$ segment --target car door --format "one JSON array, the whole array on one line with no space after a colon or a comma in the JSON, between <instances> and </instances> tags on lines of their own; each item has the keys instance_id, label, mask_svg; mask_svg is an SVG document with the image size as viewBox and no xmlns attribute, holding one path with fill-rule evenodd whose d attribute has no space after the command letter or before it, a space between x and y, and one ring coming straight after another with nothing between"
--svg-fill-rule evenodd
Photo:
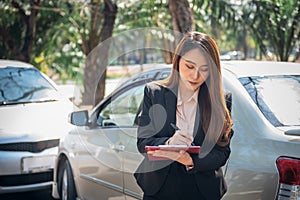
<instances>
[{"instance_id":1,"label":"car door","mask_svg":"<svg viewBox=\"0 0 300 200\"><path fill-rule=\"evenodd\" d=\"M85 148L81 151L76 153L81 179L79 187L82 192L85 199L125 199L124 190L124 175L123 177L124 165L123 161L127 150L132 148L132 145L137 146L131 142L136 139L136 128L135 124L136 114L143 97L143 86L136 86L134 87L128 87L114 94L97 108L92 115L97 117L91 119L91 126L88 128L82 128L78 129L80 138L80 144Z\"/></svg>"},{"instance_id":2,"label":"car door","mask_svg":"<svg viewBox=\"0 0 300 200\"><path fill-rule=\"evenodd\" d=\"M86 129L79 134L81 146L81 151L77 151L74 156L78 167L80 181L78 181L79 185L78 187L84 199L110 199L114 197L113 199L117 199L121 200L125 199L123 192L122 158L120 156L117 150L114 149L114 145L118 144L118 132L113 132L108 135L104 129L100 128L94 128L92 129Z\"/></svg>"},{"instance_id":3,"label":"car door","mask_svg":"<svg viewBox=\"0 0 300 200\"><path fill-rule=\"evenodd\" d=\"M101 129L106 137L107 144L110 148L115 154L120 162L121 166L116 165L117 162L112 162L110 155L102 153L101 161L123 172L124 180L120 183L118 185L124 184L124 191L127 200L131 196L136 196L132 193L140 192L139 188L136 184L132 174L133 174L135 170L142 158L140 154L137 150L136 142L137 134L137 113L139 112L141 103L143 98L143 92L144 84L142 83L127 88L117 93L111 98L110 103L105 106L99 113L99 117L100 121L98 123L102 124Z\"/></svg>"},{"instance_id":4,"label":"car door","mask_svg":"<svg viewBox=\"0 0 300 200\"><path fill-rule=\"evenodd\" d=\"M124 151L122 152L123 158L123 163L124 183L124 192L126 196L126 200L137 199L142 199L142 191L137 184L135 179L133 175L143 158L143 157L139 152L137 148L137 116L141 110L141 106L143 95L144 84L135 87L130 91L131 98L136 106L132 107L130 111L134 117L131 118L131 126L121 128L123 129L123 135L126 135L127 140L126 142Z\"/></svg>"},{"instance_id":5,"label":"car door","mask_svg":"<svg viewBox=\"0 0 300 200\"><path fill-rule=\"evenodd\" d=\"M79 185L78 187L81 192L83 199L113 199L124 200L125 198L123 191L122 158L117 148L120 143L119 134L118 130L114 131L113 127L109 132L107 129L100 126L94 126L96 127L82 128L78 128L79 142L82 149L74 154L80 175L79 177L80 181L78 181Z\"/></svg>"}]
</instances>

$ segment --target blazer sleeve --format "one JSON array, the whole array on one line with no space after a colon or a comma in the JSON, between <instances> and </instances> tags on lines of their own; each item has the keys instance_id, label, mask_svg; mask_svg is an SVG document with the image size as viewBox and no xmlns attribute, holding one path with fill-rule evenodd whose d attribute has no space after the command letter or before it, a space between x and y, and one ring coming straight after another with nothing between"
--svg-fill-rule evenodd
<instances>
[{"instance_id":1,"label":"blazer sleeve","mask_svg":"<svg viewBox=\"0 0 300 200\"><path fill-rule=\"evenodd\" d=\"M202 171L215 170L221 167L225 164L229 157L231 152L229 145L224 147L217 145L215 145L213 149L203 158L199 158L199 155L191 154L194 164L194 168L190 171L193 172Z\"/></svg>"},{"instance_id":2,"label":"blazer sleeve","mask_svg":"<svg viewBox=\"0 0 300 200\"><path fill-rule=\"evenodd\" d=\"M161 93L159 86L152 84L153 85L146 84L144 91L144 98L142 104L142 111L138 118L137 144L137 147L140 153L146 153L145 147L146 145L155 146L163 144L170 138L163 134L163 128L166 116L165 109L159 104L154 103L155 93Z\"/></svg>"}]
</instances>

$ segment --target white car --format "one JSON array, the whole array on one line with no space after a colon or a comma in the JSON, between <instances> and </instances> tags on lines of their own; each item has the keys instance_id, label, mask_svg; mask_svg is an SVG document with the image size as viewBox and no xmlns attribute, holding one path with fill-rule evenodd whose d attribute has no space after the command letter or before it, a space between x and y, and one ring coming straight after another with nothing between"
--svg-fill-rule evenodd
<instances>
[{"instance_id":1,"label":"white car","mask_svg":"<svg viewBox=\"0 0 300 200\"><path fill-rule=\"evenodd\" d=\"M235 133L231 142L231 148L232 152L228 161L224 167L225 178L228 185L228 191L222 199L226 200L261 199L267 200L278 199L300 199L300 64L290 63L254 61L229 61L222 63L222 73L225 90L232 93L232 114ZM143 96L143 89L146 82L166 78L170 72L170 66L145 72L133 77L121 85L118 89L96 106L90 114L86 111L73 112L70 116L70 122L78 127L71 130L61 142L59 148L59 154L54 173L53 197L65 199L142 199L142 192L133 176L143 157L138 151L136 145L137 116L141 110L140 106Z\"/></svg>"},{"instance_id":2,"label":"white car","mask_svg":"<svg viewBox=\"0 0 300 200\"><path fill-rule=\"evenodd\" d=\"M220 55L220 59L223 61L236 60L244 60L245 58L245 56L243 52L239 51L230 51L224 54Z\"/></svg>"},{"instance_id":3,"label":"white car","mask_svg":"<svg viewBox=\"0 0 300 200\"><path fill-rule=\"evenodd\" d=\"M23 62L8 60L0 60L0 194L11 193L51 188L53 179L53 170L54 164L58 151L59 140L71 125L67 121L68 114L73 111L73 103L66 98L62 98L62 94L58 92L56 84L45 75L31 65Z\"/></svg>"}]
</instances>

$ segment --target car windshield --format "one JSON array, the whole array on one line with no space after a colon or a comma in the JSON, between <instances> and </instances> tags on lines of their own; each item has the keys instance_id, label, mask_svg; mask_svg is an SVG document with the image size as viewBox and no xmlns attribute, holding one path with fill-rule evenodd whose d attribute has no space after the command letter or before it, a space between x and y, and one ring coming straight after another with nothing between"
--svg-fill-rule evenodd
<instances>
[{"instance_id":1,"label":"car windshield","mask_svg":"<svg viewBox=\"0 0 300 200\"><path fill-rule=\"evenodd\" d=\"M44 78L40 72L36 69L32 68L25 68L9 67L4 68L0 68L0 105L36 102L57 100L58 96L56 89L52 86L48 80Z\"/></svg>"},{"instance_id":2,"label":"car windshield","mask_svg":"<svg viewBox=\"0 0 300 200\"><path fill-rule=\"evenodd\" d=\"M300 75L284 75L282 76L273 76L251 77L241 78L239 79L261 111L270 122L275 126L289 126L300 125Z\"/></svg>"}]
</instances>

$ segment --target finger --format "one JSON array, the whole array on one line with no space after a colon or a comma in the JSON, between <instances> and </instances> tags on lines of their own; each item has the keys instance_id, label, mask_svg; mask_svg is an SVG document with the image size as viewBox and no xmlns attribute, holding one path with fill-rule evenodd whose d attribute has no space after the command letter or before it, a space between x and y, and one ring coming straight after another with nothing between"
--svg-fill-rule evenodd
<instances>
[{"instance_id":1,"label":"finger","mask_svg":"<svg viewBox=\"0 0 300 200\"><path fill-rule=\"evenodd\" d=\"M179 135L175 136L171 141L170 144L179 145L181 145L186 144L185 139L185 138Z\"/></svg>"},{"instance_id":2,"label":"finger","mask_svg":"<svg viewBox=\"0 0 300 200\"><path fill-rule=\"evenodd\" d=\"M176 131L176 132L170 140L169 144L181 145L185 145L190 146L193 140L193 137L189 135L184 133L185 132Z\"/></svg>"},{"instance_id":3,"label":"finger","mask_svg":"<svg viewBox=\"0 0 300 200\"><path fill-rule=\"evenodd\" d=\"M180 137L180 143L185 145L190 146L193 141L194 140L192 140L189 138L184 137Z\"/></svg>"},{"instance_id":4,"label":"finger","mask_svg":"<svg viewBox=\"0 0 300 200\"><path fill-rule=\"evenodd\" d=\"M160 157L164 157L169 159L173 159L172 155L166 154L168 153L157 152L151 155L154 155L152 156Z\"/></svg>"},{"instance_id":5,"label":"finger","mask_svg":"<svg viewBox=\"0 0 300 200\"><path fill-rule=\"evenodd\" d=\"M170 159L175 160L182 155L179 154L179 152L171 151L154 151L156 152L152 155L156 156L165 157Z\"/></svg>"},{"instance_id":6,"label":"finger","mask_svg":"<svg viewBox=\"0 0 300 200\"><path fill-rule=\"evenodd\" d=\"M179 152L182 156L185 152L184 150L180 150Z\"/></svg>"},{"instance_id":7,"label":"finger","mask_svg":"<svg viewBox=\"0 0 300 200\"><path fill-rule=\"evenodd\" d=\"M178 130L177 136L181 138L183 138L181 137L185 138L189 140L193 140L193 137L189 134L185 132L179 131Z\"/></svg>"},{"instance_id":8,"label":"finger","mask_svg":"<svg viewBox=\"0 0 300 200\"><path fill-rule=\"evenodd\" d=\"M180 132L180 136L192 141L193 139L193 137L189 134L184 132Z\"/></svg>"}]
</instances>

